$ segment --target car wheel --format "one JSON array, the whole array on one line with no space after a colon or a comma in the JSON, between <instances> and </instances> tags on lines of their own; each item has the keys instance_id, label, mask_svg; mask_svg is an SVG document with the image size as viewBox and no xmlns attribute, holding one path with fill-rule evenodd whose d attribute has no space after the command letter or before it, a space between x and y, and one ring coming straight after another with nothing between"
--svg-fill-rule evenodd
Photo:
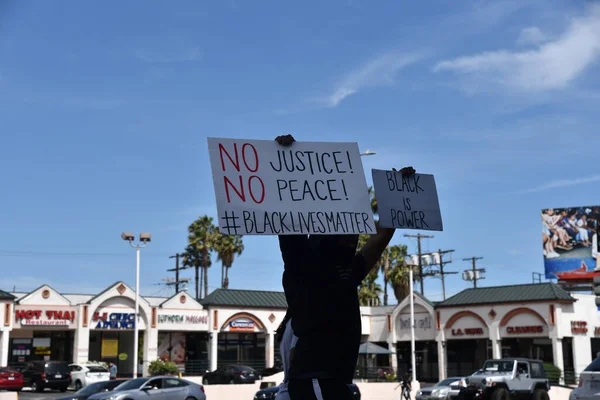
<instances>
[{"instance_id":1,"label":"car wheel","mask_svg":"<svg viewBox=\"0 0 600 400\"><path fill-rule=\"evenodd\" d=\"M33 382L31 388L32 391L34 392L38 392L38 393L43 391L43 387L36 382Z\"/></svg>"},{"instance_id":2,"label":"car wheel","mask_svg":"<svg viewBox=\"0 0 600 400\"><path fill-rule=\"evenodd\" d=\"M492 393L491 400L510 400L510 394L506 389L502 388L498 388Z\"/></svg>"},{"instance_id":3,"label":"car wheel","mask_svg":"<svg viewBox=\"0 0 600 400\"><path fill-rule=\"evenodd\" d=\"M547 391L543 389L536 389L533 394L533 399L536 400L549 400L549 396Z\"/></svg>"},{"instance_id":4,"label":"car wheel","mask_svg":"<svg viewBox=\"0 0 600 400\"><path fill-rule=\"evenodd\" d=\"M75 383L75 391L78 391L82 389L82 384L80 380L77 380Z\"/></svg>"}]
</instances>

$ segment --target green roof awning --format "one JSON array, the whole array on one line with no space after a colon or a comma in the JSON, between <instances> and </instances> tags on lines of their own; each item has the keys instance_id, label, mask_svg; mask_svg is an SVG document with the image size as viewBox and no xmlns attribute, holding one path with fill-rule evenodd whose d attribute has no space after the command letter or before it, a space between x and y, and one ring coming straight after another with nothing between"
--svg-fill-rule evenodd
<instances>
[{"instance_id":1,"label":"green roof awning","mask_svg":"<svg viewBox=\"0 0 600 400\"><path fill-rule=\"evenodd\" d=\"M359 350L359 354L365 354L386 355L393 354L393 352L388 349L385 348L371 342L365 342L360 345Z\"/></svg>"}]
</instances>

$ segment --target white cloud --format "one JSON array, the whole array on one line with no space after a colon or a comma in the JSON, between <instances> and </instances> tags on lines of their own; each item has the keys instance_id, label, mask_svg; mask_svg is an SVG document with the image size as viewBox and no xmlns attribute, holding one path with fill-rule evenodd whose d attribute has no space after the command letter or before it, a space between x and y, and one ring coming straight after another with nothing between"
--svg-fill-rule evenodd
<instances>
[{"instance_id":1,"label":"white cloud","mask_svg":"<svg viewBox=\"0 0 600 400\"><path fill-rule=\"evenodd\" d=\"M596 175L589 177L572 179L568 180L558 180L552 181L523 191L520 193L530 193L565 187L583 184L587 183L600 182L600 175Z\"/></svg>"},{"instance_id":2,"label":"white cloud","mask_svg":"<svg viewBox=\"0 0 600 400\"><path fill-rule=\"evenodd\" d=\"M419 54L391 52L371 60L362 66L348 73L335 88L332 93L322 100L328 107L334 107L338 105L349 96L357 93L361 90L371 87L391 85L394 81L394 78L401 69L415 63L422 58Z\"/></svg>"},{"instance_id":3,"label":"white cloud","mask_svg":"<svg viewBox=\"0 0 600 400\"><path fill-rule=\"evenodd\" d=\"M520 52L504 50L486 52L479 54L439 62L434 68L434 72L445 71L451 71L467 75L471 78L477 78L485 81L487 89L490 83L494 83L511 88L523 91L537 92L547 90L564 88L583 73L585 69L595 62L600 54L600 6L591 6L586 16L574 19L564 33L555 40L544 44L533 50Z\"/></svg>"},{"instance_id":4,"label":"white cloud","mask_svg":"<svg viewBox=\"0 0 600 400\"><path fill-rule=\"evenodd\" d=\"M548 37L537 27L529 27L522 30L516 42L520 45L538 45L548 40Z\"/></svg>"}]
</instances>

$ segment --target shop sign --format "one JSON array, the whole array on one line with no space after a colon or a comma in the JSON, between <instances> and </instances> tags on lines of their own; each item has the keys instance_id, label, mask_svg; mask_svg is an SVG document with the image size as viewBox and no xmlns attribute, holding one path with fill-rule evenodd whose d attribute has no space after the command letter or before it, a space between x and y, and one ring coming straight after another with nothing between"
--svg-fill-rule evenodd
<instances>
[{"instance_id":1,"label":"shop sign","mask_svg":"<svg viewBox=\"0 0 600 400\"><path fill-rule=\"evenodd\" d=\"M39 310L15 310L15 320L20 321L21 325L32 326L68 326L75 320L75 311Z\"/></svg>"},{"instance_id":2,"label":"shop sign","mask_svg":"<svg viewBox=\"0 0 600 400\"><path fill-rule=\"evenodd\" d=\"M189 315L173 314L158 315L158 323L161 324L169 323L172 324L208 324L208 316Z\"/></svg>"},{"instance_id":3,"label":"shop sign","mask_svg":"<svg viewBox=\"0 0 600 400\"><path fill-rule=\"evenodd\" d=\"M244 332L254 332L255 328L255 322L251 320L247 319L238 319L231 321L229 324L229 331Z\"/></svg>"},{"instance_id":4,"label":"shop sign","mask_svg":"<svg viewBox=\"0 0 600 400\"><path fill-rule=\"evenodd\" d=\"M452 336L463 336L467 335L468 336L481 335L485 334L482 328L466 328L464 329L453 329L451 330Z\"/></svg>"},{"instance_id":5,"label":"shop sign","mask_svg":"<svg viewBox=\"0 0 600 400\"><path fill-rule=\"evenodd\" d=\"M34 351L35 353L35 355L51 355L51 349L48 347L36 347Z\"/></svg>"},{"instance_id":6,"label":"shop sign","mask_svg":"<svg viewBox=\"0 0 600 400\"><path fill-rule=\"evenodd\" d=\"M508 334L539 334L544 332L544 330L543 326L510 326L506 328L506 330Z\"/></svg>"},{"instance_id":7,"label":"shop sign","mask_svg":"<svg viewBox=\"0 0 600 400\"><path fill-rule=\"evenodd\" d=\"M95 329L135 329L135 313L110 313L112 314L95 312L92 321L97 323Z\"/></svg>"},{"instance_id":8,"label":"shop sign","mask_svg":"<svg viewBox=\"0 0 600 400\"><path fill-rule=\"evenodd\" d=\"M586 321L571 321L571 329L572 333L584 333L584 334L588 332L587 323Z\"/></svg>"},{"instance_id":9,"label":"shop sign","mask_svg":"<svg viewBox=\"0 0 600 400\"><path fill-rule=\"evenodd\" d=\"M428 329L432 329L433 326L432 321L432 316L428 316L420 319L415 318L415 328L427 330ZM410 317L406 318L400 318L400 329L402 330L406 330L410 329Z\"/></svg>"}]
</instances>

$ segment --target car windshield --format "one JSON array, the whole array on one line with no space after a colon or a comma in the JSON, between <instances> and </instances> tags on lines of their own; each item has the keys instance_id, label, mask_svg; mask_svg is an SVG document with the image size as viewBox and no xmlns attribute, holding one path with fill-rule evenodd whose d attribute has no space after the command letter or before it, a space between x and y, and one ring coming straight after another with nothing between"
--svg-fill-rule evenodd
<instances>
[{"instance_id":1,"label":"car windshield","mask_svg":"<svg viewBox=\"0 0 600 400\"><path fill-rule=\"evenodd\" d=\"M513 368L513 362L509 361L497 361L493 360L495 361L486 361L484 365L483 370L485 372L512 372Z\"/></svg>"},{"instance_id":2,"label":"car windshield","mask_svg":"<svg viewBox=\"0 0 600 400\"><path fill-rule=\"evenodd\" d=\"M148 382L149 378L138 378L123 383L115 388L114 391L121 391L138 389L142 386L147 382Z\"/></svg>"},{"instance_id":3,"label":"car windshield","mask_svg":"<svg viewBox=\"0 0 600 400\"><path fill-rule=\"evenodd\" d=\"M458 379L446 379L444 380L439 382L434 386L440 387L449 386L453 383L458 381Z\"/></svg>"},{"instance_id":4,"label":"car windshield","mask_svg":"<svg viewBox=\"0 0 600 400\"><path fill-rule=\"evenodd\" d=\"M106 386L106 382L97 382L99 383L94 383L89 385L82 389L78 392L76 393L78 394L90 396L93 394L97 393L104 390Z\"/></svg>"},{"instance_id":5,"label":"car windshield","mask_svg":"<svg viewBox=\"0 0 600 400\"><path fill-rule=\"evenodd\" d=\"M101 366L89 366L87 367L89 371L89 372L96 373L105 373L109 372L107 369Z\"/></svg>"}]
</instances>

